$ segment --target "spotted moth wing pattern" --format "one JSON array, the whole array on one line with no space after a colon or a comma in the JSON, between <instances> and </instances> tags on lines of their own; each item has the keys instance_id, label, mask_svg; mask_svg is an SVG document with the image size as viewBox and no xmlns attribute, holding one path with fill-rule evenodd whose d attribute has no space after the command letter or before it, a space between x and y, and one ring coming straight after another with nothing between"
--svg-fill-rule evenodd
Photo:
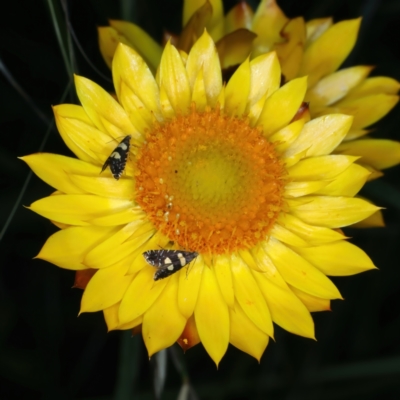
<instances>
[{"instance_id":1,"label":"spotted moth wing pattern","mask_svg":"<svg viewBox=\"0 0 400 400\"><path fill-rule=\"evenodd\" d=\"M154 275L154 279L155 281L166 278L182 269L183 267L187 265L197 257L199 253L179 250L166 250L150 250L143 253L145 260L151 265L157 268L157 270Z\"/></svg>"},{"instance_id":2,"label":"spotted moth wing pattern","mask_svg":"<svg viewBox=\"0 0 400 400\"><path fill-rule=\"evenodd\" d=\"M112 174L115 179L119 180L125 168L130 147L131 135L128 135L122 140L107 159L104 164L101 171L102 172L109 166Z\"/></svg>"}]
</instances>

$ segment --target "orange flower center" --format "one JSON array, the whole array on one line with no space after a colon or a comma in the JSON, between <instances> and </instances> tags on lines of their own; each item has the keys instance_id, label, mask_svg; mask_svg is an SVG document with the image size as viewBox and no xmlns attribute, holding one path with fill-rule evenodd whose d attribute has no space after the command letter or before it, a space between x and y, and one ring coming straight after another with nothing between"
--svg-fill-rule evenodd
<instances>
[{"instance_id":1,"label":"orange flower center","mask_svg":"<svg viewBox=\"0 0 400 400\"><path fill-rule=\"evenodd\" d=\"M179 116L168 122L158 125L148 134L146 143L142 146L137 157L136 182L136 200L147 214L149 218L161 232L184 249L198 252L219 254L252 247L258 242L265 239L282 209L285 171L282 163L277 156L273 145L264 138L260 129L250 127L247 120L224 115L218 110L209 109L199 114L194 107L189 115Z\"/></svg>"}]
</instances>

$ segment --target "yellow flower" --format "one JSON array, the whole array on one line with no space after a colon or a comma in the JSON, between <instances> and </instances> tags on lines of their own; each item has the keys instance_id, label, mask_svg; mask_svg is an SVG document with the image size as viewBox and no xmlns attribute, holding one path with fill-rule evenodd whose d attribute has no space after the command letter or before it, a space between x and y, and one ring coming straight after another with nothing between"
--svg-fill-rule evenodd
<instances>
[{"instance_id":1,"label":"yellow flower","mask_svg":"<svg viewBox=\"0 0 400 400\"><path fill-rule=\"evenodd\" d=\"M370 171L354 163L358 157L330 154L345 138L353 118L338 113L309 120L307 112L299 112L307 89L306 77L297 78L280 88L281 73L278 60L274 51L243 62L225 87L221 78L221 67L214 42L206 31L186 55L168 43L165 47L156 78L137 52L121 43L115 53L112 71L118 102L95 83L82 77L76 77L75 82L81 106L65 104L54 107L57 126L65 142L79 159L42 153L23 158L37 175L57 190L53 195L33 203L30 208L62 228L48 239L38 256L63 268L80 271L78 285L87 285L82 298L81 312L103 311L109 329L140 329L150 356L178 341L185 350L200 342L217 365L230 343L259 360L273 334L273 322L293 333L313 339L314 329L310 311L329 310L330 299L341 299L341 294L326 275L352 275L375 267L362 250L349 243L338 228L360 221L377 211L377 207L354 196L366 181ZM192 251L200 254L190 265L162 280L153 280L155 268L146 263L142 253L160 248ZM124 175L116 181L108 170L100 174L101 167L116 146L112 139L120 140L131 134L131 147Z\"/></svg>"},{"instance_id":2,"label":"yellow flower","mask_svg":"<svg viewBox=\"0 0 400 400\"><path fill-rule=\"evenodd\" d=\"M382 76L367 78L373 68L369 66L356 66L337 71L355 45L361 20L357 19L344 21L334 24L331 18L322 18L305 22L303 18L288 19L274 0L262 0L255 13L246 2L239 2L224 18L222 0L184 0L183 30L176 46L187 52L206 27L217 44L221 64L224 69L232 68L245 60L250 53L252 57L274 50L277 52L284 80L288 81L300 76L308 75L308 89L304 100L309 102L312 117L335 113L342 113L354 116L353 125L339 147L334 151L338 154L348 154L360 156L358 163L371 171L370 179L374 179L382 175L381 170L397 165L400 161L400 143L390 140L365 137L370 131L366 128L378 121L388 113L397 103L400 84L394 79ZM161 56L161 47L136 25L122 21L110 21L110 26L99 28L99 41L103 56L110 65L118 40L130 45L142 54L145 59L152 61L152 68L155 72Z\"/></svg>"}]
</instances>

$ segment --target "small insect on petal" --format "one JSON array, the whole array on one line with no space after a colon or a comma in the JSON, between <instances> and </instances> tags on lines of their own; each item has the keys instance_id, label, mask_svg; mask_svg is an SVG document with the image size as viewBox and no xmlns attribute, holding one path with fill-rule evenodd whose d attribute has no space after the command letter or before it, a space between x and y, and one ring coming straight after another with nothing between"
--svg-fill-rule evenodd
<instances>
[{"instance_id":1,"label":"small insect on petal","mask_svg":"<svg viewBox=\"0 0 400 400\"><path fill-rule=\"evenodd\" d=\"M117 181L120 178L125 168L130 147L131 135L128 135L122 140L107 159L104 164L101 171L102 172L109 166L112 174Z\"/></svg>"},{"instance_id":2,"label":"small insect on petal","mask_svg":"<svg viewBox=\"0 0 400 400\"><path fill-rule=\"evenodd\" d=\"M158 268L154 275L154 280L156 281L168 277L174 273L178 271L195 259L199 254L195 252L184 251L178 250L150 250L143 253L145 260L151 265Z\"/></svg>"}]
</instances>

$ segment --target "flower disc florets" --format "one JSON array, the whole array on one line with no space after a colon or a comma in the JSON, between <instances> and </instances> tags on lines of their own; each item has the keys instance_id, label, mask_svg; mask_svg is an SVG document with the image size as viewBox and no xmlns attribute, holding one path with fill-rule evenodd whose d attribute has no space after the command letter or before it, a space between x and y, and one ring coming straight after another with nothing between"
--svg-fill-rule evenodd
<instances>
[{"instance_id":1,"label":"flower disc florets","mask_svg":"<svg viewBox=\"0 0 400 400\"><path fill-rule=\"evenodd\" d=\"M194 107L188 116L180 116L165 124L156 126L138 155L136 179L137 191L136 200L148 214L153 223L167 236L185 248L195 251L218 253L225 253L236 249L252 247L262 238L267 236L282 207L285 171L274 150L274 146L263 137L260 128L251 128L245 119L223 115L218 109L198 113Z\"/></svg>"}]
</instances>

